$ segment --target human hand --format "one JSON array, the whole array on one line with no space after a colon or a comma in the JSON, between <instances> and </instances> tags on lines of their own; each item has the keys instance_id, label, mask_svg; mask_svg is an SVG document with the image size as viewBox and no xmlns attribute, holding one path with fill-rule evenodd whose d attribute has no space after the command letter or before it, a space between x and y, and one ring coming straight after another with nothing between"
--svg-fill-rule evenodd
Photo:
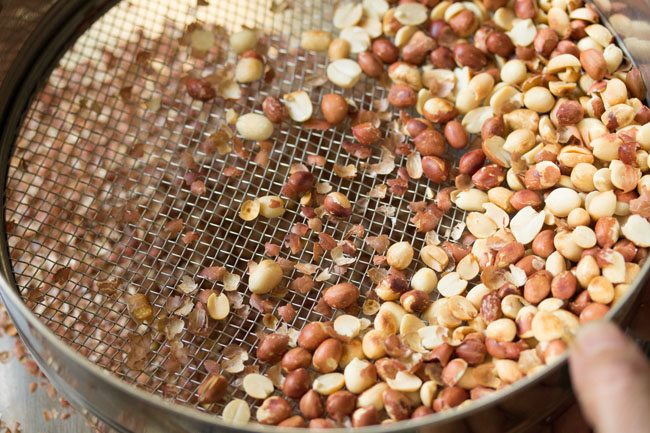
<instances>
[{"instance_id":1,"label":"human hand","mask_svg":"<svg viewBox=\"0 0 650 433\"><path fill-rule=\"evenodd\" d=\"M585 325L579 332L575 347L571 352L570 369L573 386L583 414L596 433L650 433L650 363L635 343L628 338L612 323L599 321Z\"/></svg>"}]
</instances>

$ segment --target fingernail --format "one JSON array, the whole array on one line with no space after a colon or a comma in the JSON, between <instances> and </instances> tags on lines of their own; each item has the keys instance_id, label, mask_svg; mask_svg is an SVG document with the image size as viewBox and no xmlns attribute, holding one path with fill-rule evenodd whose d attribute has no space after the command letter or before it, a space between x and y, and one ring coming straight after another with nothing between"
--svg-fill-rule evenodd
<instances>
[{"instance_id":1,"label":"fingernail","mask_svg":"<svg viewBox=\"0 0 650 433\"><path fill-rule=\"evenodd\" d=\"M584 356L596 356L606 352L623 349L626 345L626 341L624 336L620 330L612 323L604 321L597 321L588 323L582 327L578 334L577 341L577 348Z\"/></svg>"}]
</instances>

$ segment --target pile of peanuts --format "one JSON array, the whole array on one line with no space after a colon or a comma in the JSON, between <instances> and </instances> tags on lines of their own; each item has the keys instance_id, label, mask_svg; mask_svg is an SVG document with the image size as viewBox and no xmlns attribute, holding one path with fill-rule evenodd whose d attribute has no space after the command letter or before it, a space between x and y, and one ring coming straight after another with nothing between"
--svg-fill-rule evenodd
<instances>
[{"instance_id":1,"label":"pile of peanuts","mask_svg":"<svg viewBox=\"0 0 650 433\"><path fill-rule=\"evenodd\" d=\"M242 386L248 395L263 402L254 416L259 423L289 427L359 427L414 418L461 406L544 369L566 351L580 324L603 317L634 281L650 247L650 109L644 104L646 88L639 71L630 64L593 8L580 0L545 0L403 1L365 0L340 2L333 16L339 37L318 29L302 34L301 50L328 53L327 79L336 86L349 90L365 75L389 86L387 103L401 111L398 130L408 140L403 156L409 155L408 180L433 186L453 181L454 186L441 189L430 205L443 214L454 205L467 213L459 242L440 242L436 236L426 236L426 245L417 252L409 242L393 242L379 261L385 270L373 291L344 281L324 289L321 300L336 313L333 321L308 323L295 339L278 332L259 339L257 361L280 368L284 375L277 381L256 372L245 377ZM301 90L263 101L263 114L249 113L238 117L235 128L244 140L268 140L279 122L323 120L327 128L342 124L350 115L348 101L338 93L326 94L319 103L323 119L312 119L317 114L308 93ZM255 33L246 29L232 36L233 50L240 55L235 77L242 84L263 78L264 62L253 50ZM248 288L257 295L269 294L283 281L283 268L274 260L268 258L249 269ZM306 206L313 202L316 177L305 168L290 173L281 194ZM286 199L270 196L246 202L239 214L244 221L282 216ZM354 213L347 196L334 191L324 196L310 218L325 216L344 220ZM224 396L228 380L215 372L207 377L199 391L201 403L213 403ZM351 133L361 146L376 146L385 134L375 121L355 123ZM225 420L239 425L252 416L245 400L230 400L222 414ZM448 146L463 152L457 167L451 163ZM365 295L360 315L351 313Z\"/></svg>"}]
</instances>

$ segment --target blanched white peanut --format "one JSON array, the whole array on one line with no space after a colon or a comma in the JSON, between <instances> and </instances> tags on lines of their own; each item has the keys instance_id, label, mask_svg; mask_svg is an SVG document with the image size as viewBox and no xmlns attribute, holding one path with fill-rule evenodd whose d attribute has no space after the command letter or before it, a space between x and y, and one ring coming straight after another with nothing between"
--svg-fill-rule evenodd
<instances>
[{"instance_id":1,"label":"blanched white peanut","mask_svg":"<svg viewBox=\"0 0 650 433\"><path fill-rule=\"evenodd\" d=\"M621 64L623 60L623 52L620 48L613 44L609 44L603 51L603 55L607 64L607 69L610 74L615 72Z\"/></svg>"},{"instance_id":2,"label":"blanched white peanut","mask_svg":"<svg viewBox=\"0 0 650 433\"><path fill-rule=\"evenodd\" d=\"M525 19L513 21L513 26L511 30L507 33L510 37L512 41L515 45L526 46L530 45L533 41L537 32L535 25L532 19Z\"/></svg>"},{"instance_id":3,"label":"blanched white peanut","mask_svg":"<svg viewBox=\"0 0 650 433\"><path fill-rule=\"evenodd\" d=\"M394 379L389 379L386 381L389 387L394 390L404 392L415 392L419 390L422 384L422 380L414 374L404 371L398 371Z\"/></svg>"},{"instance_id":4,"label":"blanched white peanut","mask_svg":"<svg viewBox=\"0 0 650 433\"><path fill-rule=\"evenodd\" d=\"M549 211L554 215L558 217L567 217L571 211L581 205L581 201L580 197L576 191L568 188L556 188L546 197L546 204Z\"/></svg>"},{"instance_id":5,"label":"blanched white peanut","mask_svg":"<svg viewBox=\"0 0 650 433\"><path fill-rule=\"evenodd\" d=\"M357 394L361 393L375 384L377 378L375 366L367 361L354 358L345 368L344 372L345 384L346 388L351 392Z\"/></svg>"},{"instance_id":6,"label":"blanched white peanut","mask_svg":"<svg viewBox=\"0 0 650 433\"><path fill-rule=\"evenodd\" d=\"M514 321L508 318L501 318L493 321L489 323L486 329L486 337L494 339L501 342L505 342L512 341L517 334L517 328Z\"/></svg>"},{"instance_id":7,"label":"blanched white peanut","mask_svg":"<svg viewBox=\"0 0 650 433\"><path fill-rule=\"evenodd\" d=\"M616 209L616 194L612 191L604 191L602 192L593 192L588 195L586 199L586 209L594 221L604 217L609 217L613 216Z\"/></svg>"},{"instance_id":8,"label":"blanched white peanut","mask_svg":"<svg viewBox=\"0 0 650 433\"><path fill-rule=\"evenodd\" d=\"M496 359L494 363L497 375L501 379L507 383L512 383L522 378L524 375L516 361L505 359Z\"/></svg>"},{"instance_id":9,"label":"blanched white peanut","mask_svg":"<svg viewBox=\"0 0 650 433\"><path fill-rule=\"evenodd\" d=\"M278 263L269 259L261 261L258 265L256 265L249 275L249 288L253 293L260 294L264 294L268 293L276 287L281 281L283 276L282 269Z\"/></svg>"},{"instance_id":10,"label":"blanched white peanut","mask_svg":"<svg viewBox=\"0 0 650 433\"><path fill-rule=\"evenodd\" d=\"M363 13L362 5L355 2L347 1L339 4L334 11L333 22L332 22L334 26L340 29L348 28L357 24L361 20Z\"/></svg>"},{"instance_id":11,"label":"blanched white peanut","mask_svg":"<svg viewBox=\"0 0 650 433\"><path fill-rule=\"evenodd\" d=\"M538 341L543 342L558 339L562 337L564 328L562 322L552 313L540 311L533 317L532 324L532 331L533 335Z\"/></svg>"},{"instance_id":12,"label":"blanched white peanut","mask_svg":"<svg viewBox=\"0 0 650 433\"><path fill-rule=\"evenodd\" d=\"M207 305L207 310L208 314L212 319L217 320L221 320L225 319L228 315L230 311L230 307L228 297L223 293L217 295L216 293L212 293L208 298Z\"/></svg>"},{"instance_id":13,"label":"blanched white peanut","mask_svg":"<svg viewBox=\"0 0 650 433\"><path fill-rule=\"evenodd\" d=\"M553 276L559 275L559 274L567 269L566 260L560 252L556 250L546 259L545 270L549 271Z\"/></svg>"},{"instance_id":14,"label":"blanched white peanut","mask_svg":"<svg viewBox=\"0 0 650 433\"><path fill-rule=\"evenodd\" d=\"M539 86L540 87L533 87L524 93L524 105L528 108L539 113L547 113L552 109L555 103L555 98L547 88Z\"/></svg>"},{"instance_id":15,"label":"blanched white peanut","mask_svg":"<svg viewBox=\"0 0 650 433\"><path fill-rule=\"evenodd\" d=\"M339 35L340 38L347 41L350 45L351 53L356 54L365 51L369 48L371 43L370 36L364 27L353 26L352 27L348 27L342 30Z\"/></svg>"},{"instance_id":16,"label":"blanched white peanut","mask_svg":"<svg viewBox=\"0 0 650 433\"><path fill-rule=\"evenodd\" d=\"M470 281L474 279L479 273L480 267L476 259L473 254L469 254L459 261L457 265L456 270L461 278L465 280Z\"/></svg>"},{"instance_id":17,"label":"blanched white peanut","mask_svg":"<svg viewBox=\"0 0 650 433\"><path fill-rule=\"evenodd\" d=\"M386 0L363 0L362 3L364 11L366 15L374 17L380 18L389 10L389 5Z\"/></svg>"},{"instance_id":18,"label":"blanched white peanut","mask_svg":"<svg viewBox=\"0 0 650 433\"><path fill-rule=\"evenodd\" d=\"M466 296L466 298L475 306L473 307L479 308L481 304L483 297L491 291L490 289L483 284L478 284L470 289Z\"/></svg>"},{"instance_id":19,"label":"blanched white peanut","mask_svg":"<svg viewBox=\"0 0 650 433\"><path fill-rule=\"evenodd\" d=\"M403 3L395 9L395 18L403 25L408 25L417 26L425 22L428 17L428 11L426 7L419 3Z\"/></svg>"},{"instance_id":20,"label":"blanched white peanut","mask_svg":"<svg viewBox=\"0 0 650 433\"><path fill-rule=\"evenodd\" d=\"M566 258L573 261L577 262L581 257L583 250L584 249L577 245L570 233L565 231L559 231L555 236L554 241L554 245L557 250Z\"/></svg>"},{"instance_id":21,"label":"blanched white peanut","mask_svg":"<svg viewBox=\"0 0 650 433\"><path fill-rule=\"evenodd\" d=\"M571 172L571 181L574 187L583 192L592 192L595 188L593 180L594 175L598 169L594 165L587 163L580 163L575 166Z\"/></svg>"},{"instance_id":22,"label":"blanched white peanut","mask_svg":"<svg viewBox=\"0 0 650 433\"><path fill-rule=\"evenodd\" d=\"M257 399L265 399L273 393L274 389L274 385L270 379L260 374L252 373L245 376L242 383L242 386L245 392L250 396Z\"/></svg>"},{"instance_id":23,"label":"blanched white peanut","mask_svg":"<svg viewBox=\"0 0 650 433\"><path fill-rule=\"evenodd\" d=\"M606 305L610 303L614 298L615 293L613 284L610 280L603 276L599 276L592 279L589 284L587 288L590 298L595 302L601 303Z\"/></svg>"},{"instance_id":24,"label":"blanched white peanut","mask_svg":"<svg viewBox=\"0 0 650 433\"><path fill-rule=\"evenodd\" d=\"M475 237L483 239L491 236L496 232L498 228L495 222L488 217L483 213L475 212L471 212L467 215L466 220L467 228Z\"/></svg>"},{"instance_id":25,"label":"blanched white peanut","mask_svg":"<svg viewBox=\"0 0 650 433\"><path fill-rule=\"evenodd\" d=\"M608 167L604 167L599 169L594 173L593 180L594 185L596 190L603 192L606 191L610 191L614 189L611 179L611 171Z\"/></svg>"},{"instance_id":26,"label":"blanched white peanut","mask_svg":"<svg viewBox=\"0 0 650 433\"><path fill-rule=\"evenodd\" d=\"M412 247L409 242L401 241L403 242L398 242L390 246L386 254L386 258L389 265L397 269L402 270L407 268L410 264L413 258L414 251Z\"/></svg>"},{"instance_id":27,"label":"blanched white peanut","mask_svg":"<svg viewBox=\"0 0 650 433\"><path fill-rule=\"evenodd\" d=\"M262 61L253 57L246 57L239 60L236 65L234 74L235 80L239 83L251 83L262 78L264 71L264 65Z\"/></svg>"},{"instance_id":28,"label":"blanched white peanut","mask_svg":"<svg viewBox=\"0 0 650 433\"><path fill-rule=\"evenodd\" d=\"M356 337L359 333L361 329L361 325L360 320L355 316L349 315L345 314L347 315L342 315L336 318L333 325L334 329L338 335L348 338L352 338Z\"/></svg>"},{"instance_id":29,"label":"blanched white peanut","mask_svg":"<svg viewBox=\"0 0 650 433\"><path fill-rule=\"evenodd\" d=\"M532 242L540 231L544 224L545 215L544 212L538 212L530 206L526 206L517 213L512 219L510 225L513 235L518 242L526 245L531 242Z\"/></svg>"},{"instance_id":30,"label":"blanched white peanut","mask_svg":"<svg viewBox=\"0 0 650 433\"><path fill-rule=\"evenodd\" d=\"M516 318L518 313L524 306L528 305L528 302L521 295L508 295L503 298L501 302L501 308L504 315L509 318L514 319Z\"/></svg>"},{"instance_id":31,"label":"blanched white peanut","mask_svg":"<svg viewBox=\"0 0 650 433\"><path fill-rule=\"evenodd\" d=\"M255 113L246 113L238 118L236 124L236 128L238 132L244 139L256 141L263 141L268 139L273 133L273 125L267 117L263 115Z\"/></svg>"},{"instance_id":32,"label":"blanched white peanut","mask_svg":"<svg viewBox=\"0 0 650 433\"><path fill-rule=\"evenodd\" d=\"M413 333L426 326L423 321L413 314L405 314L402 318L399 329L399 334L405 336L410 333Z\"/></svg>"},{"instance_id":33,"label":"blanched white peanut","mask_svg":"<svg viewBox=\"0 0 650 433\"><path fill-rule=\"evenodd\" d=\"M636 136L637 141L645 151L650 151L650 123L646 123L646 124L638 128Z\"/></svg>"},{"instance_id":34,"label":"blanched white peanut","mask_svg":"<svg viewBox=\"0 0 650 433\"><path fill-rule=\"evenodd\" d=\"M336 85L343 88L350 88L357 84L362 75L362 70L358 63L350 59L339 59L330 63L327 68L327 76L330 81Z\"/></svg>"},{"instance_id":35,"label":"blanched white peanut","mask_svg":"<svg viewBox=\"0 0 650 433\"><path fill-rule=\"evenodd\" d=\"M415 273L411 279L411 286L413 289L422 291L426 293L431 293L435 288L437 284L438 280L437 276L434 270L427 268L421 268Z\"/></svg>"},{"instance_id":36,"label":"blanched white peanut","mask_svg":"<svg viewBox=\"0 0 650 433\"><path fill-rule=\"evenodd\" d=\"M585 28L585 31L588 36L602 47L607 47L612 41L613 37L610 31L604 26L600 24L591 24Z\"/></svg>"},{"instance_id":37,"label":"blanched white peanut","mask_svg":"<svg viewBox=\"0 0 650 433\"><path fill-rule=\"evenodd\" d=\"M426 349L431 349L445 342L448 334L448 330L441 326L434 325L428 326L418 329L418 334L420 337L422 346Z\"/></svg>"},{"instance_id":38,"label":"blanched white peanut","mask_svg":"<svg viewBox=\"0 0 650 433\"><path fill-rule=\"evenodd\" d=\"M526 79L527 74L527 70L526 65L522 60L517 59L513 59L505 63L501 69L500 74L502 81L509 84L518 84L522 82Z\"/></svg>"},{"instance_id":39,"label":"blanched white peanut","mask_svg":"<svg viewBox=\"0 0 650 433\"><path fill-rule=\"evenodd\" d=\"M438 385L435 381L431 380L432 381L427 381L423 383L420 389L420 397L422 404L428 407L431 407L437 392Z\"/></svg>"},{"instance_id":40,"label":"blanched white peanut","mask_svg":"<svg viewBox=\"0 0 650 433\"><path fill-rule=\"evenodd\" d=\"M587 226L582 225L575 228L571 235L574 242L580 247L585 249L590 248L596 245L596 234L591 228Z\"/></svg>"},{"instance_id":41,"label":"blanched white peanut","mask_svg":"<svg viewBox=\"0 0 650 433\"><path fill-rule=\"evenodd\" d=\"M366 333L363 337L362 342L362 346L363 352L366 357L370 359L376 359L380 358L384 356L386 352L383 344L386 334L377 329L373 329Z\"/></svg>"},{"instance_id":42,"label":"blanched white peanut","mask_svg":"<svg viewBox=\"0 0 650 433\"><path fill-rule=\"evenodd\" d=\"M610 282L614 284L621 283L625 282L626 278L626 269L625 260L623 256L620 252L616 251L609 251L607 257L608 263L602 267L602 275L607 278Z\"/></svg>"},{"instance_id":43,"label":"blanched white peanut","mask_svg":"<svg viewBox=\"0 0 650 433\"><path fill-rule=\"evenodd\" d=\"M633 190L637 187L641 173L639 169L627 164L625 164L619 160L615 160L610 163L610 179L613 186L625 192L629 192Z\"/></svg>"},{"instance_id":44,"label":"blanched white peanut","mask_svg":"<svg viewBox=\"0 0 650 433\"><path fill-rule=\"evenodd\" d=\"M442 272L446 267L449 262L449 258L445 251L441 247L434 245L427 245L420 250L420 259L430 268L437 272Z\"/></svg>"},{"instance_id":45,"label":"blanched white peanut","mask_svg":"<svg viewBox=\"0 0 650 433\"><path fill-rule=\"evenodd\" d=\"M615 136L609 135L604 135L604 136L593 139L590 144L593 149L593 155L597 158L604 161L610 161L618 159L618 153L619 149L622 144L622 140Z\"/></svg>"},{"instance_id":46,"label":"blanched white peanut","mask_svg":"<svg viewBox=\"0 0 650 433\"><path fill-rule=\"evenodd\" d=\"M332 38L330 33L325 31L319 30L310 30L302 33L301 37L301 41L300 45L302 49L309 51L314 51L319 52L326 51L330 44Z\"/></svg>"},{"instance_id":47,"label":"blanched white peanut","mask_svg":"<svg viewBox=\"0 0 650 433\"><path fill-rule=\"evenodd\" d=\"M244 29L240 31L235 33L230 36L230 46L232 51L236 54L240 54L246 51L254 49L257 43L257 34L255 30L248 29Z\"/></svg>"},{"instance_id":48,"label":"blanched white peanut","mask_svg":"<svg viewBox=\"0 0 650 433\"><path fill-rule=\"evenodd\" d=\"M245 425L249 422L251 413L247 402L241 399L232 399L224 408L222 414L223 420L227 423L233 425Z\"/></svg>"},{"instance_id":49,"label":"blanched white peanut","mask_svg":"<svg viewBox=\"0 0 650 433\"><path fill-rule=\"evenodd\" d=\"M373 323L375 328L374 330L379 332L381 335L385 336L397 333L401 322L406 312L400 304L393 302L386 302L382 303Z\"/></svg>"},{"instance_id":50,"label":"blanched white peanut","mask_svg":"<svg viewBox=\"0 0 650 433\"><path fill-rule=\"evenodd\" d=\"M437 289L441 295L445 297L449 297L459 295L463 293L468 285L467 281L461 279L457 272L450 272L443 276L438 282Z\"/></svg>"},{"instance_id":51,"label":"blanched white peanut","mask_svg":"<svg viewBox=\"0 0 650 433\"><path fill-rule=\"evenodd\" d=\"M535 134L531 131L527 129L517 129L513 131L508 135L504 144L502 148L511 153L515 152L523 154L531 150L535 145Z\"/></svg>"},{"instance_id":52,"label":"blanched white peanut","mask_svg":"<svg viewBox=\"0 0 650 433\"><path fill-rule=\"evenodd\" d=\"M304 122L310 119L313 113L313 105L309 96L304 90L288 93L283 96L283 101L291 119L297 122Z\"/></svg>"},{"instance_id":53,"label":"blanched white peanut","mask_svg":"<svg viewBox=\"0 0 650 433\"><path fill-rule=\"evenodd\" d=\"M467 211L476 211L478 212L483 211L483 205L489 201L488 196L485 192L475 188L472 188L464 191L461 191L456 195L455 200L455 204L461 209Z\"/></svg>"},{"instance_id":54,"label":"blanched white peanut","mask_svg":"<svg viewBox=\"0 0 650 433\"><path fill-rule=\"evenodd\" d=\"M319 376L314 379L312 386L313 390L322 395L330 395L339 390L343 388L345 384L344 374L336 372L319 375Z\"/></svg>"},{"instance_id":55,"label":"blanched white peanut","mask_svg":"<svg viewBox=\"0 0 650 433\"><path fill-rule=\"evenodd\" d=\"M257 199L259 203L260 207L260 214L267 218L279 218L284 214L285 210L285 203L283 199L277 196L268 195L270 196L264 196Z\"/></svg>"},{"instance_id":56,"label":"blanched white peanut","mask_svg":"<svg viewBox=\"0 0 650 433\"><path fill-rule=\"evenodd\" d=\"M378 411L384 408L383 394L386 389L388 389L388 385L384 382L380 382L366 390L358 396L357 407L362 407L371 406L375 407Z\"/></svg>"},{"instance_id":57,"label":"blanched white peanut","mask_svg":"<svg viewBox=\"0 0 650 433\"><path fill-rule=\"evenodd\" d=\"M638 247L650 247L650 223L647 219L635 214L628 217L625 223L621 224L621 230L624 236L631 241Z\"/></svg>"}]
</instances>

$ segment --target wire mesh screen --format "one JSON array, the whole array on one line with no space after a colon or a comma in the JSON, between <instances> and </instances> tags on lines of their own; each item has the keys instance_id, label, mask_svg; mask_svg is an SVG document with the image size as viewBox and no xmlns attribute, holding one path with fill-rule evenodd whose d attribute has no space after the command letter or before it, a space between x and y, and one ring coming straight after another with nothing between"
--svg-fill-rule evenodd
<instances>
[{"instance_id":1,"label":"wire mesh screen","mask_svg":"<svg viewBox=\"0 0 650 433\"><path fill-rule=\"evenodd\" d=\"M290 202L282 218L247 222L237 216L243 201L279 193L293 164L306 163L312 154L326 158L326 165L310 167L318 180L347 195L356 208L350 221L324 220L324 230L340 241L355 227L363 226L367 236L388 235L391 241L408 240L418 252L425 235L416 233L410 221L409 203L426 199L428 181L411 182L404 196L373 197L377 187L396 177L361 170L353 180L335 176L332 164L361 166L359 160L342 149L341 142L352 139L347 125L323 131L285 122L275 128L272 151L266 167L255 162L256 143L246 142L244 148L205 153L200 143L227 126L226 111L260 112L263 98L305 88L316 106L324 93L342 92L322 80L327 62L325 53L307 53L298 48L302 30L331 28L332 2L307 1L283 2L222 0L199 6L195 1L159 1L133 0L120 2L78 39L45 81L27 113L10 165L5 216L15 277L25 302L59 337L84 356L128 382L183 404L197 405L196 390L210 368L230 363L239 355L246 372L266 369L257 363L254 352L259 334L280 327L293 335L307 322L333 319L314 310L323 289L337 282L350 281L361 287L362 299L374 286L367 271L374 267L372 251L361 236L353 239L358 249L355 262L344 269L335 266L328 254L317 260L318 274L326 270L332 276L305 294L287 288L301 273L296 268L285 274L281 289L273 292L273 316L279 307L290 303L298 313L289 323L277 322L251 306L246 274L249 261L265 258L265 242L281 244L296 224L306 222L297 202ZM236 58L228 50L228 34L245 26L261 30L261 46L275 75L255 84L242 86L242 97L236 101L198 102L189 97L180 78L195 70L204 75L228 74ZM232 312L225 321L211 321L201 334L191 331L191 312L198 292L186 295L178 286L191 279L199 288L222 291L224 286L199 276L204 267L220 266L242 278L237 290L228 292ZM388 92L374 80L368 79L345 93L360 108L373 110ZM150 327L134 322L128 312L125 297L134 293L146 293L157 319ZM199 57L187 43L187 30L198 23L217 35L213 48ZM192 153L207 187L201 196L191 191L182 157ZM312 263L315 235L305 237L297 254L283 247L279 257L297 263ZM464 218L463 212L454 208L442 218L437 231L441 239L451 239ZM228 394L258 404L239 389L239 374L233 373ZM170 233L169 222L182 220L181 233ZM383 160L379 148L365 164L376 164ZM200 409L220 412L220 403ZM251 355L241 358L238 347ZM191 243L183 237L191 231Z\"/></svg>"}]
</instances>

